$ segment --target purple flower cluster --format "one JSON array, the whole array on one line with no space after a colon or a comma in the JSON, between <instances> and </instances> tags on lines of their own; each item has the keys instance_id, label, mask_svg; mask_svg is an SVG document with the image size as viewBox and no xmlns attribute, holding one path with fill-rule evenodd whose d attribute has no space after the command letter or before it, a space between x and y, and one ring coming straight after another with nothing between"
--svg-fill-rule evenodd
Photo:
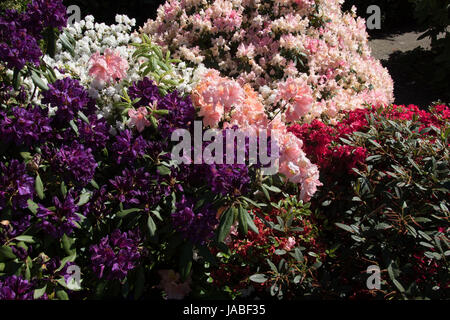
<instances>
[{"instance_id":1,"label":"purple flower cluster","mask_svg":"<svg viewBox=\"0 0 450 320\"><path fill-rule=\"evenodd\" d=\"M75 182L81 186L87 185L93 178L98 165L92 153L92 150L77 142L73 142L70 146L64 145L60 148L50 148L46 146L42 148L45 156L51 164L53 170L69 180Z\"/></svg>"},{"instance_id":2,"label":"purple flower cluster","mask_svg":"<svg viewBox=\"0 0 450 320\"><path fill-rule=\"evenodd\" d=\"M53 197L54 210L50 210L39 204L36 215L39 220L38 226L48 234L49 234L55 238L61 238L65 234L69 236L72 232L80 218L76 213L78 207L75 203L74 199L69 192L63 202L56 197Z\"/></svg>"},{"instance_id":3,"label":"purple flower cluster","mask_svg":"<svg viewBox=\"0 0 450 320\"><path fill-rule=\"evenodd\" d=\"M45 28L56 28L60 31L67 26L67 10L62 0L34 0L28 4L27 9L24 15L23 24L26 25L27 30L37 38L41 35Z\"/></svg>"},{"instance_id":4,"label":"purple flower cluster","mask_svg":"<svg viewBox=\"0 0 450 320\"><path fill-rule=\"evenodd\" d=\"M122 233L120 230L116 229L109 235L101 239L99 244L90 246L91 259L92 267L94 272L99 279L103 278L104 276L109 280L121 280L125 278L130 270L132 270L139 264L139 260L147 254L144 249L140 247L141 241L142 241L138 230L125 232Z\"/></svg>"},{"instance_id":5,"label":"purple flower cluster","mask_svg":"<svg viewBox=\"0 0 450 320\"><path fill-rule=\"evenodd\" d=\"M85 216L93 215L99 218L107 216L112 210L109 205L111 196L108 191L106 186L103 186L96 190L93 194L89 202L82 207L82 211Z\"/></svg>"},{"instance_id":6,"label":"purple flower cluster","mask_svg":"<svg viewBox=\"0 0 450 320\"><path fill-rule=\"evenodd\" d=\"M234 165L222 164L216 164L214 165L210 165L206 173L206 178L209 182L212 191L219 194L224 195L222 196L229 195L236 196L245 195L248 189L250 181L248 168L246 165L232 164Z\"/></svg>"},{"instance_id":7,"label":"purple flower cluster","mask_svg":"<svg viewBox=\"0 0 450 320\"><path fill-rule=\"evenodd\" d=\"M145 211L150 211L162 198L167 196L170 194L169 187L159 183L160 176L153 176L143 168L135 169L130 169L126 168L123 171L121 176L117 176L113 179L110 180L111 185L115 188L117 200L123 204L125 209L141 207Z\"/></svg>"},{"instance_id":8,"label":"purple flower cluster","mask_svg":"<svg viewBox=\"0 0 450 320\"><path fill-rule=\"evenodd\" d=\"M16 237L22 234L25 230L29 228L31 224L30 222L31 216L22 212L17 211L12 213L11 221L10 219L7 224L0 224L0 244L2 244L9 239Z\"/></svg>"},{"instance_id":9,"label":"purple flower cluster","mask_svg":"<svg viewBox=\"0 0 450 320\"><path fill-rule=\"evenodd\" d=\"M49 90L42 92L43 98L41 103L48 104L53 107L57 108L55 115L57 121L66 125L68 121L72 120L77 113L86 109L90 112L89 108L92 102L85 88L80 84L78 80L67 77L61 80L57 80L52 84L48 84Z\"/></svg>"},{"instance_id":10,"label":"purple flower cluster","mask_svg":"<svg viewBox=\"0 0 450 320\"><path fill-rule=\"evenodd\" d=\"M215 227L217 224L216 211L207 206L195 209L195 202L191 199L187 199L183 196L180 202L178 202L176 211L171 215L173 224L177 231L181 233L185 238L197 244L203 244L213 236Z\"/></svg>"},{"instance_id":11,"label":"purple flower cluster","mask_svg":"<svg viewBox=\"0 0 450 320\"><path fill-rule=\"evenodd\" d=\"M38 42L42 37L42 33L45 28L56 28L61 31L67 24L67 18L66 9L61 0L33 0L28 6L26 11L22 13L12 10L7 10L0 18L0 59L6 63L7 67L11 69L15 68L19 70L23 68L27 63L31 63L36 66L40 66L40 59L42 52L39 46Z\"/></svg>"},{"instance_id":12,"label":"purple flower cluster","mask_svg":"<svg viewBox=\"0 0 450 320\"><path fill-rule=\"evenodd\" d=\"M0 16L0 60L6 63L6 66L11 69L15 68L19 70L23 68L27 62L34 64L35 66L39 66L42 52L36 40L32 35L28 34L26 29L21 27L15 19L8 19L8 15ZM14 16L13 12L9 12L9 16Z\"/></svg>"},{"instance_id":13,"label":"purple flower cluster","mask_svg":"<svg viewBox=\"0 0 450 320\"><path fill-rule=\"evenodd\" d=\"M193 127L194 121L196 116L196 112L191 100L189 96L184 98L180 96L178 92L174 91L175 92L170 93L162 98L158 102L157 108L163 110L168 110L169 114L160 118L159 125L159 130L163 136L170 137L173 131L177 129L188 129Z\"/></svg>"},{"instance_id":14,"label":"purple flower cluster","mask_svg":"<svg viewBox=\"0 0 450 320\"><path fill-rule=\"evenodd\" d=\"M12 113L12 117L7 117L6 113L0 112L0 140L7 142L13 142L17 145L22 145L29 146L41 142L52 129L50 126L50 120L48 117L48 111L36 106L29 105L27 108L18 107L14 107L11 109Z\"/></svg>"},{"instance_id":15,"label":"purple flower cluster","mask_svg":"<svg viewBox=\"0 0 450 320\"><path fill-rule=\"evenodd\" d=\"M10 202L14 210L23 209L28 207L27 200L33 199L34 191L34 179L26 173L26 166L15 159L12 159L7 168L4 163L0 163L0 211Z\"/></svg>"},{"instance_id":16,"label":"purple flower cluster","mask_svg":"<svg viewBox=\"0 0 450 320\"><path fill-rule=\"evenodd\" d=\"M112 146L112 151L116 160L117 164L132 164L136 159L141 157L145 154L148 143L142 136L134 137L131 131L126 129L120 132L116 137L116 142Z\"/></svg>"},{"instance_id":17,"label":"purple flower cluster","mask_svg":"<svg viewBox=\"0 0 450 320\"><path fill-rule=\"evenodd\" d=\"M3 279L5 280L0 280L0 300L33 300L33 296L34 290L32 285L30 282L15 275Z\"/></svg>"},{"instance_id":18,"label":"purple flower cluster","mask_svg":"<svg viewBox=\"0 0 450 320\"><path fill-rule=\"evenodd\" d=\"M133 83L132 86L129 87L128 92L129 97L133 100L139 98L140 100L134 105L137 107L143 106L147 106L151 104L155 101L159 101L161 98L158 88L152 80L146 77L144 79Z\"/></svg>"},{"instance_id":19,"label":"purple flower cluster","mask_svg":"<svg viewBox=\"0 0 450 320\"><path fill-rule=\"evenodd\" d=\"M93 115L88 116L89 124L79 118L76 123L79 133L79 138L83 143L87 147L96 150L104 148L109 140L110 136L109 131L110 127L104 118L98 118L95 114L91 114Z\"/></svg>"}]
</instances>

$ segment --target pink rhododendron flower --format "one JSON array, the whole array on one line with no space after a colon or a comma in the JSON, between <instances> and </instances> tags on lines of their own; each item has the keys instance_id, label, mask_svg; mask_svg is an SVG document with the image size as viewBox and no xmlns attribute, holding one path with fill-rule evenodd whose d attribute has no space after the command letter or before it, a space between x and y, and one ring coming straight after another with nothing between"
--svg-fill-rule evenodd
<instances>
[{"instance_id":1,"label":"pink rhododendron flower","mask_svg":"<svg viewBox=\"0 0 450 320\"><path fill-rule=\"evenodd\" d=\"M117 53L113 50L107 48L102 56L99 52L94 53L91 57L89 61L91 65L89 71L89 75L100 81L105 82L111 82L116 80L120 80L126 77L126 74L129 67L127 60L123 58Z\"/></svg>"},{"instance_id":2,"label":"pink rhododendron flower","mask_svg":"<svg viewBox=\"0 0 450 320\"><path fill-rule=\"evenodd\" d=\"M295 78L289 77L286 81L278 84L278 94L277 99L278 101L282 100L287 103L287 108L285 116L287 122L294 122L300 120L301 117L307 114L310 110L314 101L311 90L305 81L299 78Z\"/></svg>"},{"instance_id":3,"label":"pink rhododendron flower","mask_svg":"<svg viewBox=\"0 0 450 320\"><path fill-rule=\"evenodd\" d=\"M240 85L235 81L225 78L220 77L219 71L211 70L207 72L202 80L192 92L192 99L194 104L198 107L200 107L199 115L203 117L203 122L205 126L216 127L223 118L224 114L230 111L233 106L241 104L244 98L244 91Z\"/></svg>"},{"instance_id":4,"label":"pink rhododendron flower","mask_svg":"<svg viewBox=\"0 0 450 320\"><path fill-rule=\"evenodd\" d=\"M180 300L184 298L188 294L191 292L190 285L191 280L189 279L182 283L180 281L180 275L173 270L159 270L158 272L161 277L161 281L157 288L163 289L166 294L168 299Z\"/></svg>"},{"instance_id":5,"label":"pink rhododendron flower","mask_svg":"<svg viewBox=\"0 0 450 320\"><path fill-rule=\"evenodd\" d=\"M293 249L296 243L295 238L293 237L289 237L283 247L284 250L289 251Z\"/></svg>"},{"instance_id":6,"label":"pink rhododendron flower","mask_svg":"<svg viewBox=\"0 0 450 320\"><path fill-rule=\"evenodd\" d=\"M137 109L129 109L128 114L130 118L128 125L131 126L129 127L135 126L138 131L141 132L147 127L150 125L150 121L146 118L148 114L148 110L144 107L140 107L136 110Z\"/></svg>"}]
</instances>

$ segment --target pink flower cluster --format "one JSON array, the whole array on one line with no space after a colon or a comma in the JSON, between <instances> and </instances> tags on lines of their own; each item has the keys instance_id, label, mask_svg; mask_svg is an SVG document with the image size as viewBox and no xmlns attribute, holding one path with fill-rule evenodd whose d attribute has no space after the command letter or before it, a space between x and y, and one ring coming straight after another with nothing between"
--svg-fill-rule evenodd
<instances>
[{"instance_id":1,"label":"pink flower cluster","mask_svg":"<svg viewBox=\"0 0 450 320\"><path fill-rule=\"evenodd\" d=\"M146 23L140 31L147 34L162 47L171 51L178 57L195 65L200 63L218 70L224 75L235 78L240 84L248 83L263 94L266 106L270 105L272 110L288 106L287 119L293 121L303 117L311 119L325 113L333 117L341 110L353 110L361 107L365 103L373 105L389 104L393 102L393 82L386 69L371 56L364 20L356 17L354 12L343 13L341 9L342 0L286 0L264 1L230 0L211 1L191 0L169 0L159 8L157 18ZM289 104L282 97L290 94L293 89L297 94ZM218 109L215 115L216 120L222 111Z\"/></svg>"},{"instance_id":2,"label":"pink flower cluster","mask_svg":"<svg viewBox=\"0 0 450 320\"><path fill-rule=\"evenodd\" d=\"M220 127L224 128L236 126L251 133L258 133L263 130L276 139L280 149L279 172L283 174L292 182L301 185L301 197L305 202L310 199L320 185L318 168L306 156L302 148L304 142L288 131L283 116L279 115L270 122L260 96L250 85L241 86L236 80L221 77L217 70L208 70L192 92L192 101L199 110L199 114L203 119L204 125L214 128ZM303 92L297 88L291 98L304 101L302 96Z\"/></svg>"},{"instance_id":3,"label":"pink flower cluster","mask_svg":"<svg viewBox=\"0 0 450 320\"><path fill-rule=\"evenodd\" d=\"M89 61L90 64L89 75L93 77L98 81L107 83L120 80L126 77L127 72L129 67L127 60L121 57L120 54L108 48L102 56L99 52L94 53L91 57Z\"/></svg>"}]
</instances>

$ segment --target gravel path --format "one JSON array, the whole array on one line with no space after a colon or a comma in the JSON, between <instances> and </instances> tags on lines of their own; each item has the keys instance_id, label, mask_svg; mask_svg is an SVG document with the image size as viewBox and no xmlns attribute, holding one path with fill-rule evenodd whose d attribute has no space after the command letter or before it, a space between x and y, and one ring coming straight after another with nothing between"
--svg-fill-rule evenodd
<instances>
[{"instance_id":1,"label":"gravel path","mask_svg":"<svg viewBox=\"0 0 450 320\"><path fill-rule=\"evenodd\" d=\"M431 41L427 38L419 40L417 40L421 33L415 32L410 32L402 34L390 36L383 39L372 39L369 43L374 57L380 60L388 60L390 55L395 51L399 51L404 52L412 50L418 47L421 47L425 49L430 49L430 45Z\"/></svg>"}]
</instances>

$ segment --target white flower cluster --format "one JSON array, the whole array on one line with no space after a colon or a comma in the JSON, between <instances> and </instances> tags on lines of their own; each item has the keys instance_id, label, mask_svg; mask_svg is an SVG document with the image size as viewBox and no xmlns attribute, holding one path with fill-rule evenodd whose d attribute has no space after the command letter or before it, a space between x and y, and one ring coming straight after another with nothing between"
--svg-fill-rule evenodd
<instances>
[{"instance_id":1,"label":"white flower cluster","mask_svg":"<svg viewBox=\"0 0 450 320\"><path fill-rule=\"evenodd\" d=\"M137 33L132 33L132 29L136 23L135 19L131 19L124 15L116 15L116 24L110 25L103 23L96 23L93 16L89 15L83 20L68 27L66 30L76 41L73 55L63 48L62 42L58 40L56 54L54 58L47 56L44 57L44 61L49 65L68 75L79 79L82 84L89 89L89 93L91 97L97 99L100 109L100 115L104 117L108 117L112 111L113 103L121 100L123 89L128 83L139 80L140 77L138 73L139 65L137 61L133 61L132 56L135 50L131 43L140 43L141 39ZM102 53L108 48L116 51L120 56L128 61L129 67L126 78L119 82L107 83L101 83L93 79L89 74L89 60L94 53L98 52Z\"/></svg>"}]
</instances>

